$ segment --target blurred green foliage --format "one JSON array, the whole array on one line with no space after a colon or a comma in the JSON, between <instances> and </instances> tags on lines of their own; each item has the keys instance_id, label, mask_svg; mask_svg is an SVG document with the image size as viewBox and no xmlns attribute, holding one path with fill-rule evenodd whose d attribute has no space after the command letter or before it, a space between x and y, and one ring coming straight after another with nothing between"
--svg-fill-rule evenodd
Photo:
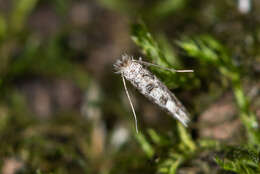
<instances>
[{"instance_id":1,"label":"blurred green foliage","mask_svg":"<svg viewBox=\"0 0 260 174\"><path fill-rule=\"evenodd\" d=\"M38 1L39 0L19 0L18 2L17 0L14 6L11 14L10 15L9 29L11 33L18 33L23 28L26 23L27 18L30 14L31 12L34 8Z\"/></svg>"},{"instance_id":2,"label":"blurred green foliage","mask_svg":"<svg viewBox=\"0 0 260 174\"><path fill-rule=\"evenodd\" d=\"M132 40L140 47L142 52L146 57L148 59L155 64L156 64L169 68L176 69L181 67L178 63L178 59L173 52L173 48L172 50L170 46L167 49L167 45L170 45L165 38L164 43L165 44L161 44L165 47L164 48L155 41L155 40L148 31L145 25L141 22L142 23L133 24L131 34L132 32ZM188 88L189 86L192 87L196 86L198 82L198 78L197 80L192 73L173 73L173 72L158 68L153 68L154 73L155 72L159 72L156 74L171 88L175 87L180 86ZM176 62L175 66L170 63L170 62L174 62L172 61Z\"/></svg>"},{"instance_id":3,"label":"blurred green foliage","mask_svg":"<svg viewBox=\"0 0 260 174\"><path fill-rule=\"evenodd\" d=\"M248 148L230 147L226 147L224 151L221 155L223 159L217 158L216 159L217 163L223 168L226 170L232 171L241 174L250 174L259 173L260 171L260 159L259 153L257 150Z\"/></svg>"},{"instance_id":4,"label":"blurred green foliage","mask_svg":"<svg viewBox=\"0 0 260 174\"><path fill-rule=\"evenodd\" d=\"M221 44L212 38L208 36L202 36L195 40L191 40L187 39L178 43L187 53L190 56L199 59L203 62L214 64L219 70L223 75L225 77L229 80L232 85L236 101L238 106L240 110L240 115L245 127L247 128L249 139L249 144L255 145L259 145L260 141L259 126L255 114L250 111L250 105L248 100L246 96L243 91L242 86L241 77L242 75L238 67L235 66L230 57Z\"/></svg>"}]
</instances>

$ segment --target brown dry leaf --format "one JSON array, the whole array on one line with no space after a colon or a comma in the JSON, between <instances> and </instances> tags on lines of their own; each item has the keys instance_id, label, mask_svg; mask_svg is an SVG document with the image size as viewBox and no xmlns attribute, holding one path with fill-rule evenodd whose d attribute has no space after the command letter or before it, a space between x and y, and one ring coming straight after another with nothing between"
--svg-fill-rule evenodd
<instances>
[{"instance_id":1,"label":"brown dry leaf","mask_svg":"<svg viewBox=\"0 0 260 174\"><path fill-rule=\"evenodd\" d=\"M200 127L199 133L200 137L209 138L219 139L222 140L227 140L231 138L236 134L237 134L239 129L241 125L241 123L238 118L234 119L234 117L237 113L235 104L234 104L232 95L229 93L230 94L225 94L222 98L211 106L205 111L202 114L199 119L199 123Z\"/></svg>"}]
</instances>

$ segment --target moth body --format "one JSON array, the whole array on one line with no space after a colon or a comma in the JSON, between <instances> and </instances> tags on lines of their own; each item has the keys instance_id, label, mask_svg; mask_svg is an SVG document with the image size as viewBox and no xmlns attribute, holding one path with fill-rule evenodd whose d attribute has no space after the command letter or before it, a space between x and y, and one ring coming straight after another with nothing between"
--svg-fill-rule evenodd
<instances>
[{"instance_id":1,"label":"moth body","mask_svg":"<svg viewBox=\"0 0 260 174\"><path fill-rule=\"evenodd\" d=\"M123 55L121 60L118 60L114 65L117 71L122 74L122 76L130 82L134 87L138 89L139 92L145 96L151 101L156 104L163 109L167 111L174 117L178 119L182 124L186 126L189 121L188 113L185 108L170 90L154 75L147 69L138 61L127 55Z\"/></svg>"}]
</instances>

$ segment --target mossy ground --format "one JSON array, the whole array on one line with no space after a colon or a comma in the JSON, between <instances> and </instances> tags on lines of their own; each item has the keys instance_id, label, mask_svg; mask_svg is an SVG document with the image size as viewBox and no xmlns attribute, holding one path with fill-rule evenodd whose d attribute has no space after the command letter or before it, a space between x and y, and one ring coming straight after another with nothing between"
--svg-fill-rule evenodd
<instances>
[{"instance_id":1,"label":"mossy ground","mask_svg":"<svg viewBox=\"0 0 260 174\"><path fill-rule=\"evenodd\" d=\"M21 173L53 174L94 173L139 173L196 174L200 173L211 174L227 173L248 174L260 173L260 132L259 127L260 109L259 91L260 59L260 3L256 0L248 0L250 7L248 11L238 6L240 1L210 0L154 0L86 0L11 0L9 1L0 1L0 169L2 174ZM153 67L149 67L177 96L191 114L191 124L185 129L182 125L148 101L128 84L131 96L136 109L141 133L135 134L133 117L119 75L114 73L112 64L124 53L140 56L146 61L170 68L181 69L193 69L195 73L174 73Z\"/></svg>"}]
</instances>

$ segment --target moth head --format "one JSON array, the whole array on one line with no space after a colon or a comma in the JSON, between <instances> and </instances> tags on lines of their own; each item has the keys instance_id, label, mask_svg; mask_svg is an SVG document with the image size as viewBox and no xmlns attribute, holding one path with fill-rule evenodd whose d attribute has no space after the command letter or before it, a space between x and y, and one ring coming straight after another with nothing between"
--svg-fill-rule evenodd
<instances>
[{"instance_id":1,"label":"moth head","mask_svg":"<svg viewBox=\"0 0 260 174\"><path fill-rule=\"evenodd\" d=\"M116 71L116 73L121 73L123 69L129 66L132 62L133 58L126 54L124 54L121 59L118 59L114 65L114 67Z\"/></svg>"}]
</instances>

